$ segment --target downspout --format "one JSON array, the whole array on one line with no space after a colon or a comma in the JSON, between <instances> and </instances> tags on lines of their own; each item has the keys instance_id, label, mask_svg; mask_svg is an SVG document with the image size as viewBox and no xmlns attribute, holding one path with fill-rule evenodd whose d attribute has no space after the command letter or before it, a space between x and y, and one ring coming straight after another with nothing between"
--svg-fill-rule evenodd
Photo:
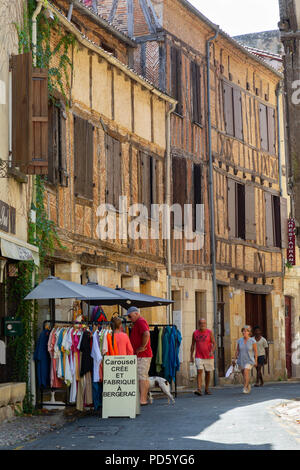
<instances>
[{"instance_id":1,"label":"downspout","mask_svg":"<svg viewBox=\"0 0 300 470\"><path fill-rule=\"evenodd\" d=\"M33 67L36 67L37 63L37 17L40 13L43 7L42 0L37 0L37 5L36 9L33 14L32 19L32 39L33 61ZM30 362L30 369L29 373L30 379L30 390L32 397L33 406L37 405L36 404L36 383L35 368L35 364L32 354L32 358ZM35 208L36 206L36 177L37 176L33 175L32 180L32 203ZM30 213L31 220L35 225L36 221L36 214L35 210L31 210ZM35 270L33 270L32 279L32 285L34 288L35 282ZM35 229L35 235L36 233L36 227Z\"/></svg>"},{"instance_id":2,"label":"downspout","mask_svg":"<svg viewBox=\"0 0 300 470\"><path fill-rule=\"evenodd\" d=\"M281 150L281 142L280 113L280 96L282 93L282 82L279 82L276 88L277 106L277 125L278 133L277 131L278 150L278 154L279 174L279 178L280 196L282 196L282 171Z\"/></svg>"},{"instance_id":3,"label":"downspout","mask_svg":"<svg viewBox=\"0 0 300 470\"><path fill-rule=\"evenodd\" d=\"M171 114L175 111L177 103L178 102L171 104L166 117L166 205L169 210L171 206L171 143L171 135L170 128ZM171 235L170 212L168 209L167 224L167 285L168 299L172 299L172 272L171 249ZM172 317L171 313L172 309L172 303L168 307L168 323L172 323Z\"/></svg>"},{"instance_id":4,"label":"downspout","mask_svg":"<svg viewBox=\"0 0 300 470\"><path fill-rule=\"evenodd\" d=\"M207 67L207 96L208 118L208 142L209 164L209 189L210 211L210 219L211 223L210 232L211 257L212 269L213 297L214 330L215 341L217 341L218 337L217 303L217 295L216 272L215 236L215 218L214 193L213 170L212 152L211 129L211 113L210 106L211 102L210 97L210 48L211 42L215 40L219 33L219 26L214 36L208 39L206 43ZM214 386L218 385L219 380L218 373L217 350L218 344L214 356Z\"/></svg>"}]
</instances>

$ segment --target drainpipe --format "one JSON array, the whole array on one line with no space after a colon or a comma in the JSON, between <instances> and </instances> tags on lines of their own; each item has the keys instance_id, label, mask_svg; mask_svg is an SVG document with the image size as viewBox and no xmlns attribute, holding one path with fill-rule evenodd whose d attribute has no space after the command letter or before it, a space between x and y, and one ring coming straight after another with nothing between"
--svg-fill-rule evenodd
<instances>
[{"instance_id":1,"label":"drainpipe","mask_svg":"<svg viewBox=\"0 0 300 470\"><path fill-rule=\"evenodd\" d=\"M68 21L71 21L73 10L73 1L70 5L67 17Z\"/></svg>"},{"instance_id":2,"label":"drainpipe","mask_svg":"<svg viewBox=\"0 0 300 470\"><path fill-rule=\"evenodd\" d=\"M169 210L171 206L171 134L170 129L171 113L175 112L177 102L172 104L167 112L166 121L166 205ZM171 241L170 216L170 212L168 212L167 223L167 283L168 299L171 299L172 294L171 287L172 272L171 251ZM172 323L171 312L172 304L168 306L168 323Z\"/></svg>"},{"instance_id":3,"label":"drainpipe","mask_svg":"<svg viewBox=\"0 0 300 470\"><path fill-rule=\"evenodd\" d=\"M212 152L211 131L211 117L210 102L211 104L210 95L210 48L211 42L215 40L219 33L219 26L214 36L208 39L206 43L207 67L207 96L208 118L208 139L209 161L209 189L210 211L210 218L211 222L210 233L211 257L212 271L213 295L214 330L215 339L217 342L218 334L217 304L217 295L216 272L215 236L215 232L214 193L213 170ZM215 357L214 362L215 362L214 373L214 386L218 385L219 379L218 374L217 351L216 347Z\"/></svg>"},{"instance_id":4,"label":"drainpipe","mask_svg":"<svg viewBox=\"0 0 300 470\"><path fill-rule=\"evenodd\" d=\"M276 90L277 104L277 118L278 134L277 132L278 138L278 152L279 172L279 178L280 196L282 196L282 171L281 150L281 138L280 117L280 96L282 93L282 82L280 81L277 86Z\"/></svg>"},{"instance_id":5,"label":"drainpipe","mask_svg":"<svg viewBox=\"0 0 300 470\"><path fill-rule=\"evenodd\" d=\"M40 13L42 9L43 5L42 0L37 0L37 5L36 9L33 14L32 19L32 40L33 62L33 67L36 67L37 61L37 17ZM36 404L36 385L35 368L35 364L32 356L29 367L30 368L29 372L30 380L30 391L32 395L32 400L34 407ZM33 174L32 183L33 187L32 188L32 202L35 208L36 206L36 178ZM31 211L30 214L31 219L35 224L35 211ZM34 288L35 282L35 271L33 271L32 280L32 285Z\"/></svg>"}]
</instances>

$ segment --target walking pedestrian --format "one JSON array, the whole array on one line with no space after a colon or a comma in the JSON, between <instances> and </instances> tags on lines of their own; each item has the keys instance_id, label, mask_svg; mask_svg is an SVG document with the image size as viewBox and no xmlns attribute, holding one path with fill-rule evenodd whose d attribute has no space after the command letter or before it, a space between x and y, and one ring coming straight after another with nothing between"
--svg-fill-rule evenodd
<instances>
[{"instance_id":1,"label":"walking pedestrian","mask_svg":"<svg viewBox=\"0 0 300 470\"><path fill-rule=\"evenodd\" d=\"M212 395L209 389L210 379L210 374L214 369L214 353L216 346L214 336L211 330L207 329L207 321L203 318L198 322L199 328L193 332L192 341L190 352L190 362L194 363L194 351L196 346L196 351L195 360L197 371L197 389L194 393L199 396L203 395L202 394L202 379L203 369L205 372L205 395Z\"/></svg>"},{"instance_id":2,"label":"walking pedestrian","mask_svg":"<svg viewBox=\"0 0 300 470\"><path fill-rule=\"evenodd\" d=\"M256 384L255 385L256 387L263 386L264 384L263 378L262 371L263 366L268 363L268 343L266 339L262 336L262 334L261 330L259 326L254 327L254 337L256 341L257 345L257 349L258 359L256 368L257 372Z\"/></svg>"},{"instance_id":3,"label":"walking pedestrian","mask_svg":"<svg viewBox=\"0 0 300 470\"><path fill-rule=\"evenodd\" d=\"M140 395L140 405L148 405L149 377L149 371L153 354L151 348L149 327L147 322L140 314L138 308L134 307L130 307L124 315L128 317L133 324L133 327L130 335L130 339L134 353L137 357L137 365L139 385Z\"/></svg>"},{"instance_id":4,"label":"walking pedestrian","mask_svg":"<svg viewBox=\"0 0 300 470\"><path fill-rule=\"evenodd\" d=\"M250 372L254 365L257 366L257 347L255 338L251 337L251 326L246 325L241 329L243 336L237 342L237 346L235 358L233 361L233 364L237 363L241 369L243 375L243 379L244 383L243 393L250 393L251 389L250 380Z\"/></svg>"}]
</instances>

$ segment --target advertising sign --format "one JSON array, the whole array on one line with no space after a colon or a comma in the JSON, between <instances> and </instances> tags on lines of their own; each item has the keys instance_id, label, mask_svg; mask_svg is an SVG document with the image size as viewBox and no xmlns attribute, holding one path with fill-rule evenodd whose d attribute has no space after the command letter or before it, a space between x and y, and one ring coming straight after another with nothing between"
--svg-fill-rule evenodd
<instances>
[{"instance_id":1,"label":"advertising sign","mask_svg":"<svg viewBox=\"0 0 300 470\"><path fill-rule=\"evenodd\" d=\"M135 418L138 410L137 404L138 396L137 365L137 356L104 356L103 363L103 395L102 418L115 417L126 417Z\"/></svg>"}]
</instances>

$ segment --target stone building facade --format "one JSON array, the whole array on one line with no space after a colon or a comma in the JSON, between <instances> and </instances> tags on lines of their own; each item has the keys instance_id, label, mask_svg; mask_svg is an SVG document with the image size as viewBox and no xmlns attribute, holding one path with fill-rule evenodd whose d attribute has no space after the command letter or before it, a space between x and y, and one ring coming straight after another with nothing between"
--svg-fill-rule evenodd
<instances>
[{"instance_id":1,"label":"stone building facade","mask_svg":"<svg viewBox=\"0 0 300 470\"><path fill-rule=\"evenodd\" d=\"M287 203L280 193L280 168L277 125L283 114L277 105L277 92L282 76L259 57L246 49L219 29L186 0L124 1L98 1L98 13L135 39L139 46L134 53L134 66L139 72L153 80L176 98L178 102L171 124L173 201L182 204L200 202L204 203L205 222L204 247L192 253L185 249L184 243L175 239L175 229L172 250L172 287L174 303L174 317L181 322L184 342L183 347L182 383L187 383L190 341L198 318L205 317L216 333L218 344L218 373L221 378L230 362L244 323L259 324L270 342L270 361L265 373L268 378L279 378L285 376L283 269L283 251L286 245ZM209 201L208 92L210 100L215 227L211 226ZM211 229L215 233L216 281L216 295L213 297L210 234ZM207 40L218 32L210 48L210 65L211 85L207 91ZM179 174L187 181L183 184Z\"/></svg>"},{"instance_id":2,"label":"stone building facade","mask_svg":"<svg viewBox=\"0 0 300 470\"><path fill-rule=\"evenodd\" d=\"M141 238L135 239L119 232L119 223L128 213L130 206L143 202L148 208L151 203L163 204L165 192L165 158L167 137L166 126L170 106L177 102L128 67L128 54L132 41L125 37L120 39L120 32L114 33L113 29L105 30L97 19L87 18L75 4L70 21L66 18L67 12L62 1L49 3L48 7L57 17L62 28L76 38L70 73L70 87L65 83L66 94L70 99L71 106L65 107L63 97L58 90L54 93L56 103L49 103L49 166L45 202L50 220L55 222L61 242L66 249L57 248L53 256L48 258L48 272L65 279L85 284L89 280L113 288L117 286L165 298L167 294L165 242L161 234L163 224L159 224L159 235L157 239L144 236L151 226L151 218L146 215L140 218ZM73 319L72 303L68 301L55 301L55 320ZM167 319L166 307L144 309L143 314L150 323L165 323ZM105 229L101 221L107 214L106 221L111 222L115 219L117 224L116 237L111 230L106 240L100 234L100 228ZM54 306L45 301L41 306L40 322L54 314ZM94 39L101 35L115 49L114 53L108 51ZM103 307L108 318L116 311L116 307ZM101 214L100 207L104 204L110 204L110 210ZM52 47L58 42L55 30L50 41ZM127 198L127 206L122 206L119 197ZM55 65L59 58L54 56L50 65ZM128 220L128 228L134 213Z\"/></svg>"}]
</instances>

